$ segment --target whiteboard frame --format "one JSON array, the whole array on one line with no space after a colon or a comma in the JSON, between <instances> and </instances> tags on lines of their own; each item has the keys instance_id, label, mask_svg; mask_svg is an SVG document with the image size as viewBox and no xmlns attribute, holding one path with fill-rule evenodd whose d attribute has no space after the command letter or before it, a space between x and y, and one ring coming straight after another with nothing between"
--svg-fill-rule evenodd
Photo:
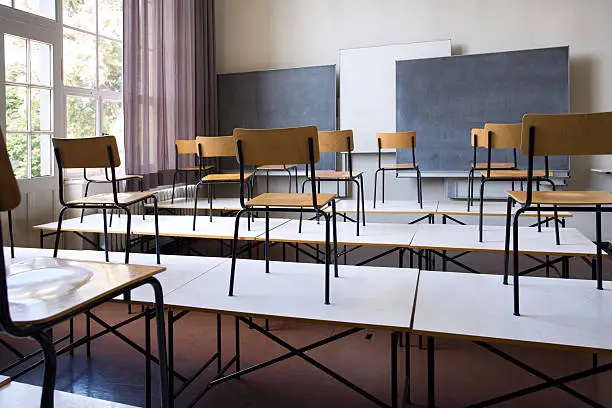
<instances>
[{"instance_id":1,"label":"whiteboard frame","mask_svg":"<svg viewBox=\"0 0 612 408\"><path fill-rule=\"evenodd\" d=\"M354 134L354 153L374 153L378 151L375 141L375 132L396 132L396 61L425 58L452 56L450 39L439 40L355 48L340 49L338 58L339 80L339 116L338 120L340 129L352 129ZM346 57L371 61L369 66L359 67L361 71L353 72L354 67L349 68L349 75L343 61L347 63Z\"/></svg>"}]
</instances>

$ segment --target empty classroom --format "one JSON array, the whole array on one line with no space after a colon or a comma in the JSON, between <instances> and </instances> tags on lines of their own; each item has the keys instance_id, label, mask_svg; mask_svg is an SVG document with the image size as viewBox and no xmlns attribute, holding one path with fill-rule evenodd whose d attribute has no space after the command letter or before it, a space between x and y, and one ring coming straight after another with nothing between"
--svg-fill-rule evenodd
<instances>
[{"instance_id":1,"label":"empty classroom","mask_svg":"<svg viewBox=\"0 0 612 408\"><path fill-rule=\"evenodd\" d=\"M612 24L612 3L604 0L41 0L0 0L0 327L0 408L377 407L612 407L612 391L604 384L612 378L612 158Z\"/></svg>"}]
</instances>

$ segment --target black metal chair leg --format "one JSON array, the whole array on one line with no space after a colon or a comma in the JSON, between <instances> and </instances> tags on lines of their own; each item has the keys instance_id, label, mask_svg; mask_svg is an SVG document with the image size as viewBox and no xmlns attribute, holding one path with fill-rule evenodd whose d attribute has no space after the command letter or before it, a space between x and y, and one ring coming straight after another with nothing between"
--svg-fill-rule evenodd
<instances>
[{"instance_id":1,"label":"black metal chair leg","mask_svg":"<svg viewBox=\"0 0 612 408\"><path fill-rule=\"evenodd\" d=\"M58 221L55 238L54 249L53 257L57 257L59 246L61 232L61 228L63 219L64 212L68 209L67 207L63 207L60 211L59 218L58 216Z\"/></svg>"},{"instance_id":2,"label":"black metal chair leg","mask_svg":"<svg viewBox=\"0 0 612 408\"><path fill-rule=\"evenodd\" d=\"M105 261L109 263L109 250L108 235L107 216L107 212L105 207L104 206L102 211L103 219L103 227L104 241Z\"/></svg>"},{"instance_id":3,"label":"black metal chair leg","mask_svg":"<svg viewBox=\"0 0 612 408\"><path fill-rule=\"evenodd\" d=\"M265 272L269 274L269 257L270 241L269 230L270 232L269 225L269 213L267 210L265 213L265 244L264 248L265 260Z\"/></svg>"},{"instance_id":4,"label":"black metal chair leg","mask_svg":"<svg viewBox=\"0 0 612 408\"><path fill-rule=\"evenodd\" d=\"M474 171L474 168L472 167L469 172L468 175L468 181L467 186L468 190L467 197L467 211L469 212L470 211L472 192L472 185L473 187L472 179Z\"/></svg>"},{"instance_id":5,"label":"black metal chair leg","mask_svg":"<svg viewBox=\"0 0 612 408\"><path fill-rule=\"evenodd\" d=\"M13 226L12 211L8 211L7 215L9 227L9 234L10 248L11 258L15 258L15 247L13 231Z\"/></svg>"},{"instance_id":6,"label":"black metal chair leg","mask_svg":"<svg viewBox=\"0 0 612 408\"><path fill-rule=\"evenodd\" d=\"M363 226L367 225L366 224L365 199L363 175L360 175L360 182L361 198L362 214L362 218Z\"/></svg>"},{"instance_id":7,"label":"black metal chair leg","mask_svg":"<svg viewBox=\"0 0 612 408\"><path fill-rule=\"evenodd\" d=\"M356 235L359 236L360 224L360 199L361 195L359 185L359 183L354 179L350 181L352 181L356 184L357 196L357 206L356 211L357 209L356 216Z\"/></svg>"},{"instance_id":8,"label":"black metal chair leg","mask_svg":"<svg viewBox=\"0 0 612 408\"><path fill-rule=\"evenodd\" d=\"M235 226L233 239L232 246L232 259L230 277L229 296L233 296L234 282L235 275L236 261L238 245L238 238L240 218L245 211L244 208L237 213L235 220Z\"/></svg>"},{"instance_id":9,"label":"black metal chair leg","mask_svg":"<svg viewBox=\"0 0 612 408\"><path fill-rule=\"evenodd\" d=\"M157 264L160 264L160 241L159 232L158 205L158 201L156 196L152 196L153 202L154 219L155 229L155 236L156 256Z\"/></svg>"},{"instance_id":10,"label":"black metal chair leg","mask_svg":"<svg viewBox=\"0 0 612 408\"><path fill-rule=\"evenodd\" d=\"M176 179L178 172L179 171L175 171L173 175L172 193L171 194L171 203L175 202L174 201L175 191Z\"/></svg>"},{"instance_id":11,"label":"black metal chair leg","mask_svg":"<svg viewBox=\"0 0 612 408\"><path fill-rule=\"evenodd\" d=\"M483 242L483 227L484 197L484 187L487 180L485 178L481 179L480 192L479 214L479 242Z\"/></svg>"},{"instance_id":12,"label":"black metal chair leg","mask_svg":"<svg viewBox=\"0 0 612 408\"><path fill-rule=\"evenodd\" d=\"M158 350L158 359L160 382L161 408L168 408L170 405L170 398L175 397L169 395L169 376L173 376L173 374L169 374L168 369L166 346L166 335L164 313L164 307L162 286L157 279L152 278L149 282L153 288L155 297L155 305L156 323Z\"/></svg>"},{"instance_id":13,"label":"black metal chair leg","mask_svg":"<svg viewBox=\"0 0 612 408\"><path fill-rule=\"evenodd\" d=\"M214 201L213 192L213 185L210 183L208 183L208 191L209 199L208 197L209 205L209 222L212 222L213 220L213 199ZM197 194L197 189L196 192Z\"/></svg>"},{"instance_id":14,"label":"black metal chair leg","mask_svg":"<svg viewBox=\"0 0 612 408\"><path fill-rule=\"evenodd\" d=\"M514 299L514 316L520 316L519 303L519 219L520 215L523 211L523 208L518 208L514 216L513 225L513 287Z\"/></svg>"},{"instance_id":15,"label":"black metal chair leg","mask_svg":"<svg viewBox=\"0 0 612 408\"><path fill-rule=\"evenodd\" d=\"M603 290L602 264L603 260L602 253L602 224L601 209L601 205L596 205L596 244L597 248L596 259L596 267L597 285L597 289Z\"/></svg>"},{"instance_id":16,"label":"black metal chair leg","mask_svg":"<svg viewBox=\"0 0 612 408\"><path fill-rule=\"evenodd\" d=\"M91 183L90 181L87 181L85 188L84 197L87 197L88 193L88 190ZM83 221L85 208L83 207L81 211L81 215L80 220L81 224Z\"/></svg>"},{"instance_id":17,"label":"black metal chair leg","mask_svg":"<svg viewBox=\"0 0 612 408\"><path fill-rule=\"evenodd\" d=\"M335 277L339 277L338 268L338 256L337 233L337 224L336 209L336 205L335 200L332 200L332 217L333 237L333 241L334 249L333 247L334 257L334 273Z\"/></svg>"},{"instance_id":18,"label":"black metal chair leg","mask_svg":"<svg viewBox=\"0 0 612 408\"><path fill-rule=\"evenodd\" d=\"M554 212L553 210L554 218L554 225L555 231L556 245L560 245L560 238L559 223L557 207L558 206L554 205Z\"/></svg>"},{"instance_id":19,"label":"black metal chair leg","mask_svg":"<svg viewBox=\"0 0 612 408\"><path fill-rule=\"evenodd\" d=\"M513 201L512 197L508 197L507 202L506 224L505 237L504 267L504 271L503 284L508 286L509 259L510 245L510 235L512 216L512 211Z\"/></svg>"},{"instance_id":20,"label":"black metal chair leg","mask_svg":"<svg viewBox=\"0 0 612 408\"><path fill-rule=\"evenodd\" d=\"M422 189L422 181L420 169L417 168L417 187L418 201L421 209L423 208Z\"/></svg>"},{"instance_id":21,"label":"black metal chair leg","mask_svg":"<svg viewBox=\"0 0 612 408\"><path fill-rule=\"evenodd\" d=\"M326 243L325 266L325 280L326 278L325 287L325 304L330 304L330 254L331 250L330 239L330 219L329 215L319 210L318 212L325 218L326 230L325 234Z\"/></svg>"},{"instance_id":22,"label":"black metal chair leg","mask_svg":"<svg viewBox=\"0 0 612 408\"><path fill-rule=\"evenodd\" d=\"M195 231L196 229L197 210L198 208L198 192L200 184L199 182L198 182L195 187L194 196L194 208L193 221L192 230ZM210 187L209 189L209 193L210 195ZM210 200L210 196L209 195L209 200Z\"/></svg>"},{"instance_id":23,"label":"black metal chair leg","mask_svg":"<svg viewBox=\"0 0 612 408\"><path fill-rule=\"evenodd\" d=\"M129 262L130 247L131 241L131 214L130 210L126 207L123 209L126 211L127 217L126 235L125 240L125 263L128 264Z\"/></svg>"},{"instance_id":24,"label":"black metal chair leg","mask_svg":"<svg viewBox=\"0 0 612 408\"><path fill-rule=\"evenodd\" d=\"M41 399L41 408L54 408L54 392L57 366L56 355L53 342L45 333L40 332L33 335L32 338L39 343L43 351L45 364L44 366L43 383Z\"/></svg>"},{"instance_id":25,"label":"black metal chair leg","mask_svg":"<svg viewBox=\"0 0 612 408\"><path fill-rule=\"evenodd\" d=\"M376 208L376 202L377 184L377 180L378 174L380 171L380 169L379 169L375 172L374 183L374 187L373 204L373 208Z\"/></svg>"},{"instance_id":26,"label":"black metal chair leg","mask_svg":"<svg viewBox=\"0 0 612 408\"><path fill-rule=\"evenodd\" d=\"M382 201L383 205L385 201L385 172L386 171L382 170Z\"/></svg>"}]
</instances>

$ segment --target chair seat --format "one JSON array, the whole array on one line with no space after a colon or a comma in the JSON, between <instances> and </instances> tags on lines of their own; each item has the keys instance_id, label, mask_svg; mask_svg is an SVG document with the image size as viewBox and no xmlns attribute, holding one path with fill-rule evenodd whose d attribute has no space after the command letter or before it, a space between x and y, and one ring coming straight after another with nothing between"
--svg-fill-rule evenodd
<instances>
[{"instance_id":1,"label":"chair seat","mask_svg":"<svg viewBox=\"0 0 612 408\"><path fill-rule=\"evenodd\" d=\"M313 202L312 198L312 194L308 193L303 194L281 193L264 193L248 201L246 204L249 207L312 207ZM317 194L317 205L321 206L325 205L335 198L335 194Z\"/></svg>"},{"instance_id":2,"label":"chair seat","mask_svg":"<svg viewBox=\"0 0 612 408\"><path fill-rule=\"evenodd\" d=\"M298 166L294 165L289 164L291 165L265 165L257 167L257 170L277 170L279 171L292 169Z\"/></svg>"},{"instance_id":3,"label":"chair seat","mask_svg":"<svg viewBox=\"0 0 612 408\"><path fill-rule=\"evenodd\" d=\"M17 263L10 266L7 282L11 319L20 325L45 324L62 320L71 313L88 309L87 305L115 293L119 295L124 288L144 280L165 270L163 266L145 266L59 259L55 258L34 258L27 261Z\"/></svg>"},{"instance_id":4,"label":"chair seat","mask_svg":"<svg viewBox=\"0 0 612 408\"><path fill-rule=\"evenodd\" d=\"M499 178L513 178L518 180L522 179L526 180L528 177L528 170L496 170L490 172L488 178L492 179ZM553 173L549 171L547 176L545 170L533 170L533 177L552 177ZM484 171L480 173L483 177L487 177L487 173L488 172Z\"/></svg>"},{"instance_id":5,"label":"chair seat","mask_svg":"<svg viewBox=\"0 0 612 408\"><path fill-rule=\"evenodd\" d=\"M509 163L498 162L494 163L491 163L490 166L491 169L513 169L516 167L514 163ZM475 166L473 162L471 164L472 168L480 170L483 169L487 169L488 165L485 161L485 163L476 163L476 165Z\"/></svg>"},{"instance_id":6,"label":"chair seat","mask_svg":"<svg viewBox=\"0 0 612 408\"><path fill-rule=\"evenodd\" d=\"M88 205L105 204L114 204L114 198L112 193L102 193L73 200L68 202L67 205L80 204ZM141 201L147 198L155 196L154 192L130 192L128 193L118 193L117 196L119 204L128 205Z\"/></svg>"},{"instance_id":7,"label":"chair seat","mask_svg":"<svg viewBox=\"0 0 612 408\"><path fill-rule=\"evenodd\" d=\"M240 174L236 173L227 173L225 174L209 174L202 178L202 181L207 182L229 182L233 181L240 182ZM246 180L251 177L253 173L244 173L244 179Z\"/></svg>"},{"instance_id":8,"label":"chair seat","mask_svg":"<svg viewBox=\"0 0 612 408\"><path fill-rule=\"evenodd\" d=\"M532 204L551 205L585 205L612 204L612 193L599 190L594 191L532 191ZM523 204L526 200L526 192L522 191L508 191L506 193L519 203Z\"/></svg>"},{"instance_id":9,"label":"chair seat","mask_svg":"<svg viewBox=\"0 0 612 408\"><path fill-rule=\"evenodd\" d=\"M417 162L416 166L411 163L402 163L400 164L396 163L394 164L383 164L380 169L389 170L393 170L410 169L414 169L419 166Z\"/></svg>"},{"instance_id":10,"label":"chair seat","mask_svg":"<svg viewBox=\"0 0 612 408\"><path fill-rule=\"evenodd\" d=\"M197 166L187 166L185 167L181 167L177 170L184 171L199 171L201 167ZM202 166L202 170L209 170L215 167L211 165L205 165L207 166Z\"/></svg>"},{"instance_id":11,"label":"chair seat","mask_svg":"<svg viewBox=\"0 0 612 408\"><path fill-rule=\"evenodd\" d=\"M316 179L346 179L350 181L351 177L349 172L337 171L318 171L315 173ZM353 178L358 177L364 173L359 171L352 173Z\"/></svg>"}]
</instances>

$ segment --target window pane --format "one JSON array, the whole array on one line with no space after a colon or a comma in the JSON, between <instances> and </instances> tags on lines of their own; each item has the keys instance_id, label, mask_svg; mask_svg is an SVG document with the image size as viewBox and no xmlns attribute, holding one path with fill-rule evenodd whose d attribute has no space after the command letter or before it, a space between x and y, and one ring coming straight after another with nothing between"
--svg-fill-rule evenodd
<instances>
[{"instance_id":1,"label":"window pane","mask_svg":"<svg viewBox=\"0 0 612 408\"><path fill-rule=\"evenodd\" d=\"M51 46L50 44L33 41L30 41L30 50L31 54L30 67L30 83L38 85L51 86L51 74L52 70L51 67L52 63L51 52Z\"/></svg>"},{"instance_id":2,"label":"window pane","mask_svg":"<svg viewBox=\"0 0 612 408\"><path fill-rule=\"evenodd\" d=\"M12 86L6 85L6 121L7 131L18 131L27 130L27 116L26 105L27 91L26 87L18 86Z\"/></svg>"},{"instance_id":3,"label":"window pane","mask_svg":"<svg viewBox=\"0 0 612 408\"><path fill-rule=\"evenodd\" d=\"M51 144L51 135L45 134L34 134L30 136L31 150L31 177L35 177L48 176L52 175Z\"/></svg>"},{"instance_id":4,"label":"window pane","mask_svg":"<svg viewBox=\"0 0 612 408\"><path fill-rule=\"evenodd\" d=\"M0 5L5 5L10 7L11 5L11 0L0 0Z\"/></svg>"},{"instance_id":5,"label":"window pane","mask_svg":"<svg viewBox=\"0 0 612 408\"><path fill-rule=\"evenodd\" d=\"M124 131L123 108L122 101L113 101L105 100L103 103L103 122L102 131L105 133L116 137L120 155L123 163L124 160Z\"/></svg>"},{"instance_id":6,"label":"window pane","mask_svg":"<svg viewBox=\"0 0 612 408\"><path fill-rule=\"evenodd\" d=\"M122 39L123 31L123 21L122 0L99 0L99 34L118 39Z\"/></svg>"},{"instance_id":7,"label":"window pane","mask_svg":"<svg viewBox=\"0 0 612 408\"><path fill-rule=\"evenodd\" d=\"M100 39L99 43L100 59L99 57L100 65L99 78L100 82L99 89L111 90L119 92L122 90L122 50L121 43L117 41L107 40Z\"/></svg>"},{"instance_id":8,"label":"window pane","mask_svg":"<svg viewBox=\"0 0 612 408\"><path fill-rule=\"evenodd\" d=\"M26 78L27 52L26 45L26 40L22 38L9 35L4 35L5 45L5 80L9 82L17 82L26 83Z\"/></svg>"},{"instance_id":9,"label":"window pane","mask_svg":"<svg viewBox=\"0 0 612 408\"><path fill-rule=\"evenodd\" d=\"M96 99L87 97L67 96L66 101L67 137L72 138L92 137L96 136Z\"/></svg>"},{"instance_id":10,"label":"window pane","mask_svg":"<svg viewBox=\"0 0 612 408\"><path fill-rule=\"evenodd\" d=\"M15 174L17 178L27 178L27 167L28 153L27 134L7 134L7 148L13 168Z\"/></svg>"},{"instance_id":11,"label":"window pane","mask_svg":"<svg viewBox=\"0 0 612 408\"><path fill-rule=\"evenodd\" d=\"M74 27L80 28L90 32L95 33L96 18L95 14L96 0L63 0L63 20L64 24Z\"/></svg>"},{"instance_id":12,"label":"window pane","mask_svg":"<svg viewBox=\"0 0 612 408\"><path fill-rule=\"evenodd\" d=\"M51 90L32 88L30 92L31 98L30 104L31 114L31 130L36 131L52 131L51 124L52 113L51 104Z\"/></svg>"},{"instance_id":13,"label":"window pane","mask_svg":"<svg viewBox=\"0 0 612 408\"><path fill-rule=\"evenodd\" d=\"M52 19L55 19L55 0L15 0L15 8L44 17Z\"/></svg>"},{"instance_id":14,"label":"window pane","mask_svg":"<svg viewBox=\"0 0 612 408\"><path fill-rule=\"evenodd\" d=\"M96 84L96 43L95 36L64 28L63 56L64 62L64 84L69 86L89 88L95 88Z\"/></svg>"}]
</instances>

